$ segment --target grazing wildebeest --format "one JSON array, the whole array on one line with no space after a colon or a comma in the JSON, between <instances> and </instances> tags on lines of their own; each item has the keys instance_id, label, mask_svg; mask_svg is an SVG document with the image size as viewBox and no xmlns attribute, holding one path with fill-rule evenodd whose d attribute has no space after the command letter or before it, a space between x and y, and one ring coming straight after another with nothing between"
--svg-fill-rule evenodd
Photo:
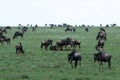
<instances>
[{"instance_id":1,"label":"grazing wildebeest","mask_svg":"<svg viewBox=\"0 0 120 80\"><path fill-rule=\"evenodd\" d=\"M47 51L48 47L48 46L52 45L52 43L53 41L49 39L47 40L45 40L41 42L41 50L44 46Z\"/></svg>"},{"instance_id":2,"label":"grazing wildebeest","mask_svg":"<svg viewBox=\"0 0 120 80\"><path fill-rule=\"evenodd\" d=\"M16 54L22 53L23 55L24 53L23 47L21 42L17 44L15 48L16 48Z\"/></svg>"},{"instance_id":3,"label":"grazing wildebeest","mask_svg":"<svg viewBox=\"0 0 120 80\"><path fill-rule=\"evenodd\" d=\"M108 63L108 67L111 71L111 58L112 56L110 54L102 52L103 53L100 52L96 54L94 54L94 62L98 61L99 63L99 70L102 65L102 69L103 67L102 61L103 62L107 62Z\"/></svg>"},{"instance_id":4,"label":"grazing wildebeest","mask_svg":"<svg viewBox=\"0 0 120 80\"><path fill-rule=\"evenodd\" d=\"M75 69L77 66L78 60L81 66L81 62L82 58L81 54L74 50L69 54L68 55L68 63L69 61L73 69L72 61L75 61L75 67L74 65Z\"/></svg>"},{"instance_id":5,"label":"grazing wildebeest","mask_svg":"<svg viewBox=\"0 0 120 80\"><path fill-rule=\"evenodd\" d=\"M21 32L16 31L14 34L13 39L14 39L19 36L21 36L21 38L23 38L24 32L25 31Z\"/></svg>"}]
</instances>

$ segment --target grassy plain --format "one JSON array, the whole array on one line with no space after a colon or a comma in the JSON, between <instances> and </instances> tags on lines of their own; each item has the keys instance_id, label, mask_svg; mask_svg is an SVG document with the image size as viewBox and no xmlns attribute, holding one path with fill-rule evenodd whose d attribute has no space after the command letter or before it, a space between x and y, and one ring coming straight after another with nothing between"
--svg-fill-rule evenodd
<instances>
[{"instance_id":1,"label":"grassy plain","mask_svg":"<svg viewBox=\"0 0 120 80\"><path fill-rule=\"evenodd\" d=\"M10 45L4 44L5 45L0 45L0 80L120 80L120 54L120 28L118 27L110 28L106 28L107 36L107 42L106 40L104 51L112 55L112 70L107 69L107 65L108 64L104 63L104 69L98 69L98 64L93 62L93 54L97 52L95 49L95 45L97 44L96 38L98 31L99 33L99 28L89 28L89 32L85 32L84 28L77 28L76 32L66 32L65 34L64 29L66 28L57 28L49 29L51 28L40 27L39 29L38 27L36 32L32 32L32 30L30 27L28 30L24 35L24 38L17 37L19 38L15 39L11 39L11 43ZM57 40L63 39L68 37L71 37L77 39L81 41L81 49L77 48L78 51L82 53L82 64L81 68L78 64L78 67L75 69L70 67L72 66L67 62L67 54L69 54L70 53L72 49L68 51L45 51L43 48L43 51L40 47L40 42L45 39L51 39L53 40L53 44L55 44ZM25 50L25 54L23 55L17 55L15 52L15 46L18 42L22 42L23 46L23 47ZM4 34L7 36L9 36L12 38L13 35L15 31L20 31L16 28L12 28L12 30L8 30L8 34Z\"/></svg>"}]
</instances>

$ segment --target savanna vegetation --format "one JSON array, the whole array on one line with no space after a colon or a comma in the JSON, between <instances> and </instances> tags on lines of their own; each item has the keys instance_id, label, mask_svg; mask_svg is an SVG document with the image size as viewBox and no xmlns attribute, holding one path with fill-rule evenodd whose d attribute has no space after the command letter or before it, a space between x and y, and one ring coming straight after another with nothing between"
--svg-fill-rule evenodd
<instances>
[{"instance_id":1,"label":"savanna vegetation","mask_svg":"<svg viewBox=\"0 0 120 80\"><path fill-rule=\"evenodd\" d=\"M11 42L9 46L5 43L2 45L0 45L0 80L120 80L120 76L119 78L120 72L120 46L120 28L118 27L111 27L106 28L107 37L107 41L105 42L104 51L112 55L111 66L111 70L107 68L107 64L105 63L104 62L104 67L103 69L99 69L99 67L98 63L94 63L93 56L94 53L98 53L95 49L95 47L98 41L96 39L97 34L101 30L97 27L89 28L89 32L86 32L84 28L79 28L81 27L76 28L76 32L64 32L65 28L59 28L57 27L52 29L48 27L38 27L35 32L34 30L32 33L32 28L29 28L27 32L26 31L23 38L19 37L15 39L12 39L13 36L15 32L20 30L14 27L13 26L12 30L7 30L7 34L3 34L10 37L11 37ZM78 64L76 69L71 67L67 60L67 56L72 50L71 46L70 48L69 46L69 50L65 51L66 50L60 51L53 51L42 49L40 47L40 42L43 40L48 39L52 39L53 41L53 45L57 43L55 41L63 39L69 37L71 37L81 41L81 48L76 48L78 52L81 52L82 56L81 68ZM19 43L20 42L21 42L25 51L25 54L19 54L21 55L16 54L15 49L15 45Z\"/></svg>"}]
</instances>

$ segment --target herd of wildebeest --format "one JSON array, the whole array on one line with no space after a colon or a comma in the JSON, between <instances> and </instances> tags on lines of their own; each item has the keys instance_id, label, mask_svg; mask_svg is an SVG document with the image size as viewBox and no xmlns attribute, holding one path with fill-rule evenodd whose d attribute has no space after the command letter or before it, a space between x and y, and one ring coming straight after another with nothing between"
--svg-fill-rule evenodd
<instances>
[{"instance_id":1,"label":"herd of wildebeest","mask_svg":"<svg viewBox=\"0 0 120 80\"><path fill-rule=\"evenodd\" d=\"M47 50L49 50L47 49L56 51L67 50L69 45L72 49L71 53L69 54L68 55L68 61L71 65L71 66L76 68L78 63L78 61L81 65L82 56L81 52L77 51L76 48L76 47L80 48L81 46L81 42L78 40L70 37L66 37L68 38L62 39L57 41L55 45L52 44L53 40L49 39L48 39L41 41L40 46L41 49ZM104 46L105 42L107 39L107 34L104 28L100 28L100 33L99 31L96 37L97 42L98 40L97 46L96 44L95 49L99 52L95 54L94 55L94 62L96 62L96 60L99 64L99 68L101 68L102 67L103 69L103 63L101 62L106 62L108 63L108 67L111 71L111 60L112 56L104 51ZM10 44L10 37L6 37L4 34L4 33L7 34L7 29L10 29L11 31L11 27L9 26L5 27L1 27L0 30L0 41L1 45L3 45L5 41L9 46ZM24 27L20 28L19 27L17 28L22 30L20 31L21 32L17 31L14 33L12 38L15 39L16 39L16 37L20 36L22 39L24 34L28 29L28 27ZM24 50L21 42L17 43L19 44L16 44L15 48L16 50L16 54L24 54ZM75 27L68 27L65 29L65 33L66 31L70 31L75 32L76 31ZM32 31L36 31L36 27L34 27L33 26ZM86 29L84 30L88 32L89 30L88 28L84 28ZM75 62L74 67L72 63L74 60Z\"/></svg>"}]
</instances>

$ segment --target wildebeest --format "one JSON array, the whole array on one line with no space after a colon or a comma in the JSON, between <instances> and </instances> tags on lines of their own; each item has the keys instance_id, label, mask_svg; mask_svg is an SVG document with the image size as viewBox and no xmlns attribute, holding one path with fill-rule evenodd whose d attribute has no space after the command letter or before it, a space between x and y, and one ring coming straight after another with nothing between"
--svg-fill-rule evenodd
<instances>
[{"instance_id":1,"label":"wildebeest","mask_svg":"<svg viewBox=\"0 0 120 80\"><path fill-rule=\"evenodd\" d=\"M5 36L0 37L4 40L3 41L10 45L10 38Z\"/></svg>"},{"instance_id":2,"label":"wildebeest","mask_svg":"<svg viewBox=\"0 0 120 80\"><path fill-rule=\"evenodd\" d=\"M64 46L66 51L67 50L67 46L70 45L72 46L72 43L70 38L68 36L68 38L57 41L56 44L59 48L61 48L62 51L63 49Z\"/></svg>"},{"instance_id":3,"label":"wildebeest","mask_svg":"<svg viewBox=\"0 0 120 80\"><path fill-rule=\"evenodd\" d=\"M22 29L23 32L26 32L28 29L28 27L24 26Z\"/></svg>"},{"instance_id":4,"label":"wildebeest","mask_svg":"<svg viewBox=\"0 0 120 80\"><path fill-rule=\"evenodd\" d=\"M85 30L87 33L89 31L88 27L86 27Z\"/></svg>"},{"instance_id":5,"label":"wildebeest","mask_svg":"<svg viewBox=\"0 0 120 80\"><path fill-rule=\"evenodd\" d=\"M96 38L96 40L107 40L107 35L105 31L103 30L101 30L98 34Z\"/></svg>"},{"instance_id":6,"label":"wildebeest","mask_svg":"<svg viewBox=\"0 0 120 80\"><path fill-rule=\"evenodd\" d=\"M67 31L72 31L72 29L68 27L65 29L65 33Z\"/></svg>"},{"instance_id":7,"label":"wildebeest","mask_svg":"<svg viewBox=\"0 0 120 80\"><path fill-rule=\"evenodd\" d=\"M41 49L44 47L47 51L48 47L48 46L52 45L52 42L54 42L50 39L46 40L45 40L41 42Z\"/></svg>"},{"instance_id":8,"label":"wildebeest","mask_svg":"<svg viewBox=\"0 0 120 80\"><path fill-rule=\"evenodd\" d=\"M79 60L80 66L81 64L82 57L81 54L74 50L69 54L68 55L68 63L69 61L73 69L73 67L72 61L75 61L75 66L74 67L76 68Z\"/></svg>"},{"instance_id":9,"label":"wildebeest","mask_svg":"<svg viewBox=\"0 0 120 80\"><path fill-rule=\"evenodd\" d=\"M7 34L7 30L5 28L1 28L0 31L0 35L3 35L3 33Z\"/></svg>"},{"instance_id":10,"label":"wildebeest","mask_svg":"<svg viewBox=\"0 0 120 80\"><path fill-rule=\"evenodd\" d=\"M80 49L81 42L79 40L71 38L71 46L75 48L78 46Z\"/></svg>"},{"instance_id":11,"label":"wildebeest","mask_svg":"<svg viewBox=\"0 0 120 80\"><path fill-rule=\"evenodd\" d=\"M32 27L32 31L36 31L36 27Z\"/></svg>"},{"instance_id":12,"label":"wildebeest","mask_svg":"<svg viewBox=\"0 0 120 80\"><path fill-rule=\"evenodd\" d=\"M105 40L99 40L97 45L96 46L96 50L100 51L99 50L99 48L104 48Z\"/></svg>"},{"instance_id":13,"label":"wildebeest","mask_svg":"<svg viewBox=\"0 0 120 80\"><path fill-rule=\"evenodd\" d=\"M19 36L21 36L21 38L23 38L24 32L25 31L21 32L17 31L14 33L13 39L14 39Z\"/></svg>"},{"instance_id":14,"label":"wildebeest","mask_svg":"<svg viewBox=\"0 0 120 80\"><path fill-rule=\"evenodd\" d=\"M58 40L56 43L56 45L61 49L59 50L63 50L64 42L64 40Z\"/></svg>"},{"instance_id":15,"label":"wildebeest","mask_svg":"<svg viewBox=\"0 0 120 80\"><path fill-rule=\"evenodd\" d=\"M24 53L23 47L21 42L19 43L15 46L16 50L16 54L22 53L23 55Z\"/></svg>"},{"instance_id":16,"label":"wildebeest","mask_svg":"<svg viewBox=\"0 0 120 80\"><path fill-rule=\"evenodd\" d=\"M11 27L10 26L6 26L5 29L10 29L11 31Z\"/></svg>"},{"instance_id":17,"label":"wildebeest","mask_svg":"<svg viewBox=\"0 0 120 80\"><path fill-rule=\"evenodd\" d=\"M66 51L68 45L69 45L74 48L78 46L79 46L80 49L80 44L82 43L78 40L73 38L68 37L65 39L63 39L56 42L56 45L61 48L62 51L64 46Z\"/></svg>"},{"instance_id":18,"label":"wildebeest","mask_svg":"<svg viewBox=\"0 0 120 80\"><path fill-rule=\"evenodd\" d=\"M102 69L103 67L103 63L101 62L107 62L108 63L108 67L111 71L111 58L112 56L110 54L106 53L102 53L98 52L100 53L94 54L94 62L98 61L99 63L99 70L102 65Z\"/></svg>"},{"instance_id":19,"label":"wildebeest","mask_svg":"<svg viewBox=\"0 0 120 80\"><path fill-rule=\"evenodd\" d=\"M68 27L65 29L65 33L67 31L71 31L75 32L77 30L74 28Z\"/></svg>"}]
</instances>

